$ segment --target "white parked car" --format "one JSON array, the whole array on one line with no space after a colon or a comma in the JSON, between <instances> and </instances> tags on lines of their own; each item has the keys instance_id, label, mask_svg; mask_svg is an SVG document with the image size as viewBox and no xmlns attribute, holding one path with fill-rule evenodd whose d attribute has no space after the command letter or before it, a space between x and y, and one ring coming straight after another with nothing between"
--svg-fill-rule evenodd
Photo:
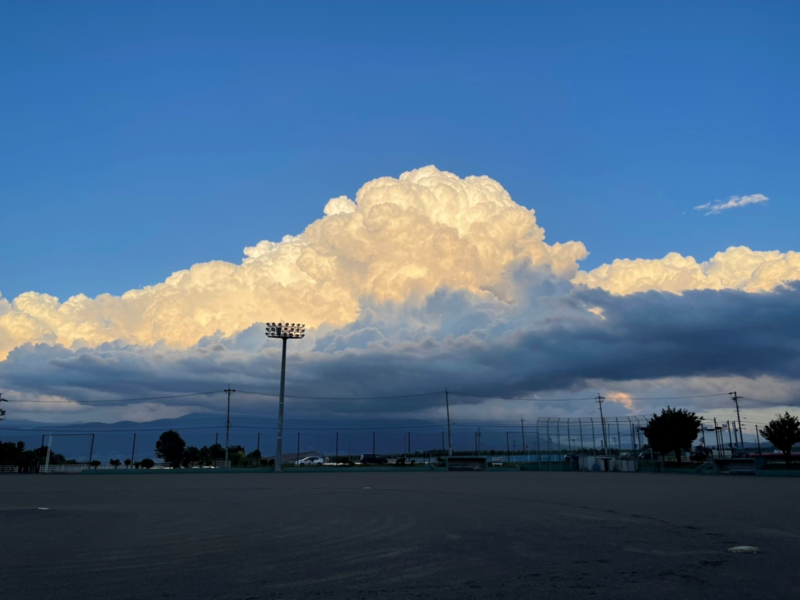
<instances>
[{"instance_id":1,"label":"white parked car","mask_svg":"<svg viewBox=\"0 0 800 600\"><path fill-rule=\"evenodd\" d=\"M320 457L306 457L296 462L296 466L316 466L323 465L324 459Z\"/></svg>"}]
</instances>

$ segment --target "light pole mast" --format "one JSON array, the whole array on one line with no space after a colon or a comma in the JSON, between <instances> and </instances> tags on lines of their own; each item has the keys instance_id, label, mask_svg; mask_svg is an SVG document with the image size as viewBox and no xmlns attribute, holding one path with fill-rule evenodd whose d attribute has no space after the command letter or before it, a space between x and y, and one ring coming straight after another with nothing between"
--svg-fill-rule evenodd
<instances>
[{"instance_id":1,"label":"light pole mast","mask_svg":"<svg viewBox=\"0 0 800 600\"><path fill-rule=\"evenodd\" d=\"M229 383L228 389L222 390L227 393L227 409L226 432L225 457L225 461L228 462L229 460L229 436L231 424L230 419L231 394L237 390L232 390Z\"/></svg>"},{"instance_id":2,"label":"light pole mast","mask_svg":"<svg viewBox=\"0 0 800 600\"><path fill-rule=\"evenodd\" d=\"M305 334L305 325L296 323L279 323L266 323L266 336L269 338L278 338L282 339L282 350L281 373L278 424L275 463L275 472L282 472L282 449L284 417L284 402L286 357L287 339L302 339Z\"/></svg>"}]
</instances>

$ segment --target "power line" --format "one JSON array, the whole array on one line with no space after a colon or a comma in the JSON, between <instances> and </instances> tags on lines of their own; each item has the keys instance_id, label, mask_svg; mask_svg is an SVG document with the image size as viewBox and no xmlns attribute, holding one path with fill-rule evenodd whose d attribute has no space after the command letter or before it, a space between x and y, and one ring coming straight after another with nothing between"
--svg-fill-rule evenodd
<instances>
[{"instance_id":1,"label":"power line","mask_svg":"<svg viewBox=\"0 0 800 600\"><path fill-rule=\"evenodd\" d=\"M158 431L163 431L171 429L178 431L212 429L220 429L225 428L222 426L206 426L202 427L171 427L147 428L125 429L116 429L100 431L94 430L91 431L87 430L58 429L67 433L80 433L111 434L125 432ZM4 427L0 429L0 434L5 431L37 431L41 433L46 433L54 429L53 427L49 428L45 427L37 429L33 428L22 428ZM64 426L56 426L59 427L66 427Z\"/></svg>"},{"instance_id":2,"label":"power line","mask_svg":"<svg viewBox=\"0 0 800 600\"><path fill-rule=\"evenodd\" d=\"M721 393L689 396L659 397L631 397L625 396L624 399L635 400L667 400L690 399L700 398L715 397L724 396L729 394L726 391ZM618 399L620 398L608 398L611 400Z\"/></svg>"},{"instance_id":3,"label":"power line","mask_svg":"<svg viewBox=\"0 0 800 600\"><path fill-rule=\"evenodd\" d=\"M508 400L529 401L538 402L567 401L579 401L594 400L594 397L568 398L551 398L547 399L543 398L531 398L509 397L485 395L474 394L463 392L457 392L451 391L450 394L453 395L482 398Z\"/></svg>"},{"instance_id":4,"label":"power line","mask_svg":"<svg viewBox=\"0 0 800 600\"><path fill-rule=\"evenodd\" d=\"M416 425L400 424L395 426L365 427L327 427L323 428L303 427L287 427L288 430L315 431L343 431L350 430L369 431L384 430L407 429L436 428L440 429L446 427L446 424L426 425ZM254 426L233 426L234 428L243 429L263 429L265 428Z\"/></svg>"},{"instance_id":5,"label":"power line","mask_svg":"<svg viewBox=\"0 0 800 600\"><path fill-rule=\"evenodd\" d=\"M218 390L212 391L162 396L138 398L115 399L93 400L13 400L14 403L56 403L60 404L73 403L83 404L100 403L131 402L142 402L156 400L179 398L214 394L219 393L223 393Z\"/></svg>"},{"instance_id":6,"label":"power line","mask_svg":"<svg viewBox=\"0 0 800 600\"><path fill-rule=\"evenodd\" d=\"M445 392L439 391L422 393L390 396L353 396L343 397L321 396L303 396L285 395L284 398L318 400L368 400L391 399L398 399L430 396L443 394ZM274 394L258 392L246 391L240 390L239 393L271 397L278 397L278 394Z\"/></svg>"}]
</instances>

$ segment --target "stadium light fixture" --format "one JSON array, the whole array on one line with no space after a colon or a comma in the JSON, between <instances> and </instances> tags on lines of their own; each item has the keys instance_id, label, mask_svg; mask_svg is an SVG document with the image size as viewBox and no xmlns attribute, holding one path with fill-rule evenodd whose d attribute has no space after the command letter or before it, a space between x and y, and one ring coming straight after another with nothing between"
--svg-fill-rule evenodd
<instances>
[{"instance_id":1,"label":"stadium light fixture","mask_svg":"<svg viewBox=\"0 0 800 600\"><path fill-rule=\"evenodd\" d=\"M282 472L282 452L284 413L285 374L286 364L286 348L288 339L302 339L305 335L305 324L293 323L270 322L266 324L266 336L269 338L277 338L282 339L282 351L281 374L278 423L277 440L275 462L275 472Z\"/></svg>"}]
</instances>

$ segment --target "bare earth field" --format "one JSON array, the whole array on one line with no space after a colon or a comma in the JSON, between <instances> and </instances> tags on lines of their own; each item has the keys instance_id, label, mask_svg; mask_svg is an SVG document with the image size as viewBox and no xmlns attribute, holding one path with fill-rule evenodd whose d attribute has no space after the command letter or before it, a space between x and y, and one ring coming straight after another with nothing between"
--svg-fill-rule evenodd
<instances>
[{"instance_id":1,"label":"bare earth field","mask_svg":"<svg viewBox=\"0 0 800 600\"><path fill-rule=\"evenodd\" d=\"M233 599L311 598L638 598L800 598L800 478L717 477L667 474L492 472L308 473L272 474L0 475L0 590L7 599L210 598ZM760 554L730 554L726 549L740 544L760 547Z\"/></svg>"}]
</instances>

